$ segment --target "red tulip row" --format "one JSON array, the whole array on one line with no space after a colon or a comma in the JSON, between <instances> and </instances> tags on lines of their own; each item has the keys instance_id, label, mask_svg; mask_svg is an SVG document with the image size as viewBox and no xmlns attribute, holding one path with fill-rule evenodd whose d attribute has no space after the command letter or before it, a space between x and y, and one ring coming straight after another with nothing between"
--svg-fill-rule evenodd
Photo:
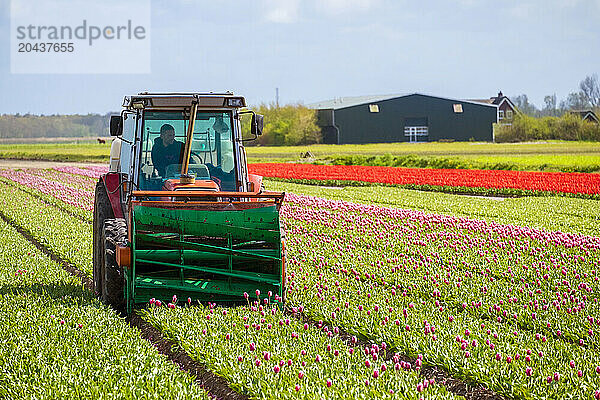
<instances>
[{"instance_id":1,"label":"red tulip row","mask_svg":"<svg viewBox=\"0 0 600 400\"><path fill-rule=\"evenodd\" d=\"M457 187L496 189L512 189L533 191L556 192L591 195L600 194L600 174L514 171L498 170L427 169L421 168L405 168L369 166L322 165L279 163L259 163L249 165L249 172L263 176L286 179L332 181L330 180L353 181L399 185L451 186Z\"/></svg>"}]
</instances>

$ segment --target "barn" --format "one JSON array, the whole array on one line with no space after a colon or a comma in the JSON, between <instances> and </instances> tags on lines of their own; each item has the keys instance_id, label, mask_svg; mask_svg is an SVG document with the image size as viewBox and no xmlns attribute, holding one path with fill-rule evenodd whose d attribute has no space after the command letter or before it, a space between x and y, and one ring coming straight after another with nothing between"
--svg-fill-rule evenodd
<instances>
[{"instance_id":1,"label":"barn","mask_svg":"<svg viewBox=\"0 0 600 400\"><path fill-rule=\"evenodd\" d=\"M346 97L310 104L307 107L317 110L317 121L322 130L324 143L337 144L382 143L391 142L422 142L446 140L457 141L493 141L493 125L498 119L498 105L465 100L459 100L415 93L406 95L368 96Z\"/></svg>"}]
</instances>

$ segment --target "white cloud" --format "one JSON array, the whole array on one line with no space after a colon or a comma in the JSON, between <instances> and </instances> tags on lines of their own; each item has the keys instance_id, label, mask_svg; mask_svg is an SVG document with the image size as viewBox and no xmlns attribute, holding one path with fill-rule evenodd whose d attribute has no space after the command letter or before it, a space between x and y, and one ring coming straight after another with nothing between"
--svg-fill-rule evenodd
<instances>
[{"instance_id":1,"label":"white cloud","mask_svg":"<svg viewBox=\"0 0 600 400\"><path fill-rule=\"evenodd\" d=\"M299 0L263 0L263 6L265 19L268 21L278 23L290 23L294 22L298 19L300 2Z\"/></svg>"}]
</instances>

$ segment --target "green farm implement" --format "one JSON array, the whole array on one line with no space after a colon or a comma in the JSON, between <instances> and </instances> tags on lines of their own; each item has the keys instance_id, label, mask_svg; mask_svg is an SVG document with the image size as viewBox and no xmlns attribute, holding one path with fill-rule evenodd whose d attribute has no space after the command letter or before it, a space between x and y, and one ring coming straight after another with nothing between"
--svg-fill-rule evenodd
<instances>
[{"instance_id":1,"label":"green farm implement","mask_svg":"<svg viewBox=\"0 0 600 400\"><path fill-rule=\"evenodd\" d=\"M152 299L167 303L175 296L180 299L199 301L233 302L244 301L244 293L270 293L275 301L283 302L285 277L285 246L279 219L279 211L284 194L264 191L261 177L248 173L240 126L240 114L252 113L251 132L254 138L262 132L262 116L243 110L245 99L232 93L214 94L143 94L124 98L124 112L111 118L111 135L116 136L111 147L110 171L100 178L96 187L94 213L94 284L96 293L106 302L118 310L130 313L136 305L147 303Z\"/></svg>"}]
</instances>

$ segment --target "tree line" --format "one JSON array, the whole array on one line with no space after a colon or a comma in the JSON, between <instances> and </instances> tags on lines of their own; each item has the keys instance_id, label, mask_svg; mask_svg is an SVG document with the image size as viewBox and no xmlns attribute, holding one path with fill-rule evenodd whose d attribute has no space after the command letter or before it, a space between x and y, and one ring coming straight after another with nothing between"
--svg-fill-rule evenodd
<instances>
[{"instance_id":1,"label":"tree line","mask_svg":"<svg viewBox=\"0 0 600 400\"><path fill-rule=\"evenodd\" d=\"M14 115L5 114L0 116L0 138L45 138L64 137L109 136L109 121L111 113L103 115L98 114L78 115L52 115L48 116L27 114L23 115L18 114ZM245 145L294 145L320 143L321 139L321 132L316 122L316 112L300 104L292 104L279 107L272 103L251 108L259 114L263 114L265 123L262 135L256 141L248 141ZM250 137L250 119L247 113L242 120L242 129L244 137Z\"/></svg>"},{"instance_id":2,"label":"tree line","mask_svg":"<svg viewBox=\"0 0 600 400\"><path fill-rule=\"evenodd\" d=\"M247 146L260 145L268 146L279 145L299 145L320 143L322 140L322 134L320 129L317 125L317 120L316 111L308 108L300 104L291 104L283 106L278 106L274 103L264 104L252 108L256 113L264 115L264 121L263 134L255 140L246 142ZM250 137L250 120L248 116L242 119L242 129L243 137Z\"/></svg>"},{"instance_id":3,"label":"tree line","mask_svg":"<svg viewBox=\"0 0 600 400\"><path fill-rule=\"evenodd\" d=\"M45 115L19 114L12 115L6 114L0 115L0 138L44 138L67 137L104 136L109 136L109 117L110 113L103 115L98 114L78 115L55 115L43 116Z\"/></svg>"},{"instance_id":4,"label":"tree line","mask_svg":"<svg viewBox=\"0 0 600 400\"><path fill-rule=\"evenodd\" d=\"M526 93L509 98L521 112L527 115L535 117L559 117L571 110L584 110L591 109L596 111L600 111L600 82L597 74L592 74L584 78L579 85L579 89L568 94L566 98L558 101L556 94L548 95L544 97L544 106L541 108L536 107L533 103L530 103Z\"/></svg>"},{"instance_id":5,"label":"tree line","mask_svg":"<svg viewBox=\"0 0 600 400\"><path fill-rule=\"evenodd\" d=\"M109 135L109 117L111 113L102 114L75 115L51 115L47 116L30 114L0 115L0 138L44 138L97 136L101 137ZM265 123L263 133L257 140L245 142L249 145L299 145L321 143L323 134L317 124L316 111L299 104L291 104L280 106L273 103L268 104L264 103L252 108L259 114L263 114ZM600 84L597 73L584 78L579 85L579 90L572 92L564 99L558 102L556 94L545 96L543 108L538 108L530 102L526 94L510 97L512 101L523 115L537 118L552 117L561 117L570 110L593 109L600 115ZM520 127L520 133L512 132L499 132L507 141L519 140L524 137L540 137L549 138L557 135L560 130L571 132L566 136L573 137L597 137L595 131L591 132L582 125L583 131L574 135L572 127L576 124L575 119L567 118L563 121L548 120L536 122L524 118L513 127ZM250 118L247 113L242 120L243 137L250 137ZM546 134L523 134L532 130Z\"/></svg>"}]
</instances>

